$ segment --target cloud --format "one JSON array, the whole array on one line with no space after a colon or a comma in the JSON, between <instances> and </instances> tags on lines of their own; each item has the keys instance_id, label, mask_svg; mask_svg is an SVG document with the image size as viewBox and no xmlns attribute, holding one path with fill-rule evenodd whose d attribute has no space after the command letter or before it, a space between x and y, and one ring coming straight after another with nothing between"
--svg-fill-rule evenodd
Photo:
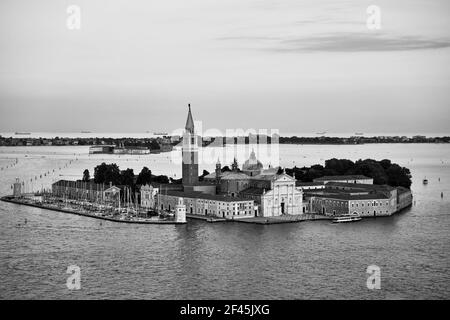
<instances>
[{"instance_id":1,"label":"cloud","mask_svg":"<svg viewBox=\"0 0 450 320\"><path fill-rule=\"evenodd\" d=\"M380 33L372 33L341 32L329 34L318 34L313 36L291 37L261 36L237 36L221 37L216 40L232 41L242 41L246 47L252 46L265 50L280 52L364 52L391 51L404 51L428 49L437 49L450 47L450 39L426 38L415 36L393 36Z\"/></svg>"},{"instance_id":2,"label":"cloud","mask_svg":"<svg viewBox=\"0 0 450 320\"><path fill-rule=\"evenodd\" d=\"M404 51L426 49L434 49L450 47L450 41L447 39L428 39L412 36L401 36L393 37L380 34L344 33L334 33L336 34L322 35L311 37L292 39L286 39L281 41L278 48L273 48L277 51L317 51L340 52L384 51Z\"/></svg>"}]
</instances>

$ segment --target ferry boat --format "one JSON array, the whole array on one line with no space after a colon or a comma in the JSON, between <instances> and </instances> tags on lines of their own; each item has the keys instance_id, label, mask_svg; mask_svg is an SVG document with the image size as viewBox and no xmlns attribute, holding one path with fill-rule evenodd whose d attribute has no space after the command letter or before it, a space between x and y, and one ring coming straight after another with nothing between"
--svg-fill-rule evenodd
<instances>
[{"instance_id":1,"label":"ferry boat","mask_svg":"<svg viewBox=\"0 0 450 320\"><path fill-rule=\"evenodd\" d=\"M347 215L339 216L333 219L332 223L339 223L354 222L359 221L362 219L359 215L355 214L353 215Z\"/></svg>"},{"instance_id":2,"label":"ferry boat","mask_svg":"<svg viewBox=\"0 0 450 320\"><path fill-rule=\"evenodd\" d=\"M166 132L155 132L152 134L160 136L165 136L169 134Z\"/></svg>"},{"instance_id":3,"label":"ferry boat","mask_svg":"<svg viewBox=\"0 0 450 320\"><path fill-rule=\"evenodd\" d=\"M15 135L31 135L31 133L27 132L15 132Z\"/></svg>"}]
</instances>

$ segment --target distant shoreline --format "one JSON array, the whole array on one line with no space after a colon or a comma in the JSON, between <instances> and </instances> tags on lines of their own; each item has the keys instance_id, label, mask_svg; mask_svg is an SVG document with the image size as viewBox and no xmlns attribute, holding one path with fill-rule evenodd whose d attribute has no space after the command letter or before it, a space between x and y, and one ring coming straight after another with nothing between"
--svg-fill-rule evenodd
<instances>
[{"instance_id":1,"label":"distant shoreline","mask_svg":"<svg viewBox=\"0 0 450 320\"><path fill-rule=\"evenodd\" d=\"M273 139L280 144L309 145L342 145L365 144L390 144L401 143L405 144L418 143L450 143L450 136L432 137L428 137L420 135L410 137L404 136L372 136L330 137L332 136L303 137L293 136L289 137L283 136L276 136L270 137L261 135L255 136L229 137L203 137L202 142L202 146L214 146L219 147L227 145L244 144L271 144ZM110 145L130 147L146 147L152 150L161 148L162 152L165 146L176 146L181 144L181 136L170 136L142 138L70 138L66 137L46 138L24 137L4 137L0 136L0 146L81 146ZM170 151L171 147L166 150L165 151Z\"/></svg>"}]
</instances>

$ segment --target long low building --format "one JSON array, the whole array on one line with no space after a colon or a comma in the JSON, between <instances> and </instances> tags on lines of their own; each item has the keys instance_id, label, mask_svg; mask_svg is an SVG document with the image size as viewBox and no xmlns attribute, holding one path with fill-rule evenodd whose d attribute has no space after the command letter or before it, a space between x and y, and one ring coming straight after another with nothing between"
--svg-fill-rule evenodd
<instances>
[{"instance_id":1,"label":"long low building","mask_svg":"<svg viewBox=\"0 0 450 320\"><path fill-rule=\"evenodd\" d=\"M214 195L201 192L191 191L186 192L184 191L169 190L161 193L158 196L159 209L167 211L174 211L179 199L183 199L184 204L186 207L186 214L191 214L209 216L213 216L231 219L251 217L256 215L254 201L252 200L233 197L222 195Z\"/></svg>"},{"instance_id":2,"label":"long low building","mask_svg":"<svg viewBox=\"0 0 450 320\"><path fill-rule=\"evenodd\" d=\"M98 184L91 182L60 180L52 184L52 195L59 198L83 201L113 205L118 205L121 198L121 193L123 193L123 187L115 186L114 185Z\"/></svg>"},{"instance_id":3,"label":"long low building","mask_svg":"<svg viewBox=\"0 0 450 320\"><path fill-rule=\"evenodd\" d=\"M325 183L325 188L321 190L310 190L305 194L308 201L308 212L334 216L336 215L355 214L363 216L389 216L411 205L412 203L412 195L410 190L402 187L393 187L385 185L361 184L333 182Z\"/></svg>"},{"instance_id":4,"label":"long low building","mask_svg":"<svg viewBox=\"0 0 450 320\"><path fill-rule=\"evenodd\" d=\"M327 215L335 215L358 214L362 216L388 216L397 211L396 202L395 198L391 199L383 194L379 193L373 194L363 194L355 195L343 193L328 193L326 194L315 195L310 199L311 207L311 212L315 212Z\"/></svg>"}]
</instances>

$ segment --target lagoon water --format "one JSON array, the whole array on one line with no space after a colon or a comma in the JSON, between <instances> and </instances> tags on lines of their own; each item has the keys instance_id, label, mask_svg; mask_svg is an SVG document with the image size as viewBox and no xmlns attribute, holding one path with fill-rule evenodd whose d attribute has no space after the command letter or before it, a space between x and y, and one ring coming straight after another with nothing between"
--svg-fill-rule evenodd
<instances>
[{"instance_id":1,"label":"lagoon water","mask_svg":"<svg viewBox=\"0 0 450 320\"><path fill-rule=\"evenodd\" d=\"M284 166L320 164L332 157L356 160L361 158L388 159L412 169L414 205L400 214L385 218L367 219L357 223L336 225L326 221L264 226L235 223L209 223L191 220L187 225L126 225L0 202L0 299L120 299L124 298L141 299L379 299L450 299L450 144L378 144L371 145L280 145L278 161ZM181 169L175 153L156 154L141 156L88 155L88 147L0 147L0 167L5 167L19 158L18 164L0 171L0 195L11 194L11 185L16 177L29 182L27 189L40 189L59 179L78 179L86 168L93 172L93 167L103 161L117 163L122 169L133 168L136 174L145 165L156 174L165 174L177 178L181 176ZM81 267L81 290L68 290L66 286L67 268L70 264ZM368 265L378 265L381 269L381 290L369 290L366 286ZM212 171L215 162L209 161L200 168ZM421 184L424 177L428 177L429 185ZM241 155L237 159L240 164L246 159ZM210 159L222 154L220 149Z\"/></svg>"}]
</instances>

